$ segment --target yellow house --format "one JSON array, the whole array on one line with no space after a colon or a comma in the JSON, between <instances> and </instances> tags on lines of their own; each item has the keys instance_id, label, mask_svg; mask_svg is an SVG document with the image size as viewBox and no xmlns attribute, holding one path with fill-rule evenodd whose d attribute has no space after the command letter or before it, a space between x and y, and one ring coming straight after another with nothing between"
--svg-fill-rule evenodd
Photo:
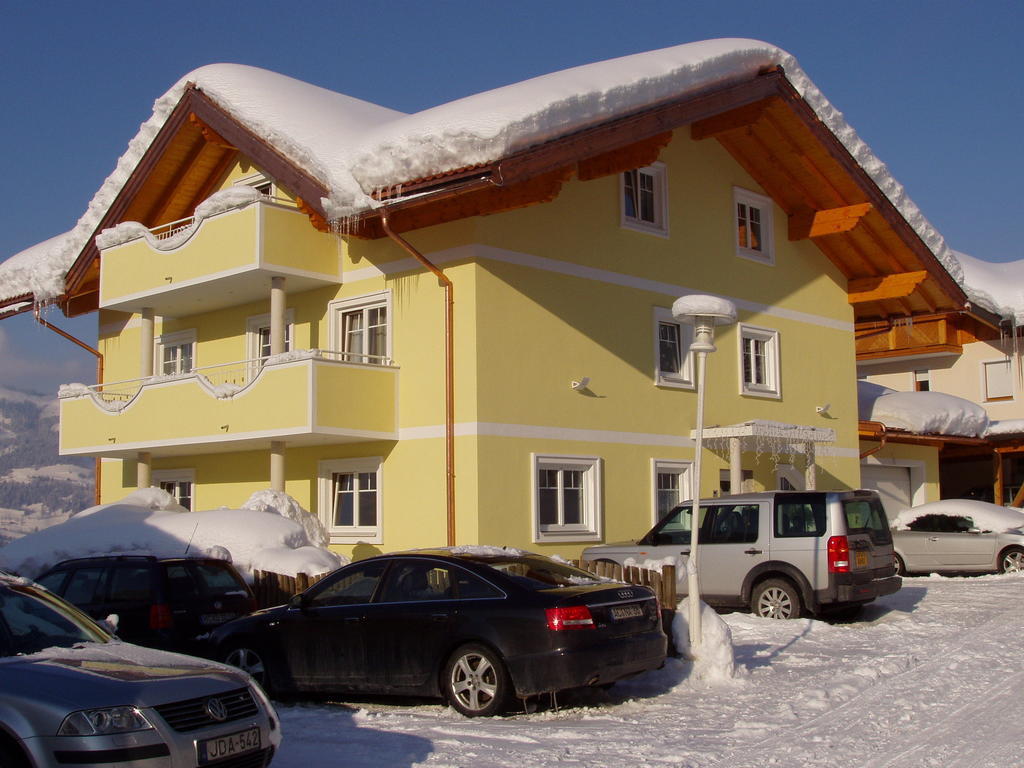
<instances>
[{"instance_id":1,"label":"yellow house","mask_svg":"<svg viewBox=\"0 0 1024 768\"><path fill-rule=\"evenodd\" d=\"M569 70L408 116L253 68L217 64L192 73L166 95L77 229L39 260L68 258L51 297L27 290L0 297L0 317L52 299L69 315L98 311L102 382L62 389L61 453L98 457L101 498L112 501L138 486L160 485L195 509L240 505L256 489L283 489L324 521L336 549L355 556L410 547L489 543L573 556L593 542L634 537L688 493L692 481L696 398L690 327L670 312L679 295L708 294L734 302L739 322L718 330L708 368L703 490L858 487L861 483L855 329L859 324L960 310L966 298L943 264L946 246L788 54L756 41L709 41Z\"/></svg>"}]
</instances>

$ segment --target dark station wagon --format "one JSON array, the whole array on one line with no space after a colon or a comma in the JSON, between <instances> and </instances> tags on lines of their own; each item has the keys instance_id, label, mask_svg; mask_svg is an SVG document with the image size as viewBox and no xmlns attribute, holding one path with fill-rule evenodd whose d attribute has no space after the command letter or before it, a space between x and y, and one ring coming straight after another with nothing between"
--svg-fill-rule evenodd
<instances>
[{"instance_id":1,"label":"dark station wagon","mask_svg":"<svg viewBox=\"0 0 1024 768\"><path fill-rule=\"evenodd\" d=\"M394 694L442 697L465 716L499 714L518 698L579 687L608 685L626 677L662 666L668 642L661 626L660 607L651 589L605 580L562 562L515 550L474 547L410 552L364 559L339 569L284 605L264 610L219 627L211 635L215 657L246 670L275 694L306 692Z\"/></svg>"},{"instance_id":2,"label":"dark station wagon","mask_svg":"<svg viewBox=\"0 0 1024 768\"><path fill-rule=\"evenodd\" d=\"M235 568L228 561L211 558L166 558L121 555L92 557L63 561L38 577L37 582L82 610L95 620L102 621L113 613L118 617L116 632L120 639L146 646L188 653L200 653L206 646L198 639L220 624L251 612L257 607L253 594Z\"/></svg>"}]
</instances>

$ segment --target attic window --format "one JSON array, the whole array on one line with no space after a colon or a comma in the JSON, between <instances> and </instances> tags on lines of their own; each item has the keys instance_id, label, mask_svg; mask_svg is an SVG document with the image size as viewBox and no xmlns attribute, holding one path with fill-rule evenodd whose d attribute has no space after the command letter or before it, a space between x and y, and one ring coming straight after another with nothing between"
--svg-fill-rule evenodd
<instances>
[{"instance_id":1,"label":"attic window","mask_svg":"<svg viewBox=\"0 0 1024 768\"><path fill-rule=\"evenodd\" d=\"M734 188L734 201L736 244L736 252L738 256L767 264L774 264L772 221L772 201L768 198L740 188Z\"/></svg>"},{"instance_id":2,"label":"attic window","mask_svg":"<svg viewBox=\"0 0 1024 768\"><path fill-rule=\"evenodd\" d=\"M277 190L273 180L262 174L258 174L246 177L234 182L238 186L249 186L255 189L263 195L272 198L276 196Z\"/></svg>"},{"instance_id":3,"label":"attic window","mask_svg":"<svg viewBox=\"0 0 1024 768\"><path fill-rule=\"evenodd\" d=\"M667 209L666 166L662 163L655 163L649 166L626 171L621 175L620 198L622 202L621 223L623 227L649 233L664 235L668 235Z\"/></svg>"}]
</instances>

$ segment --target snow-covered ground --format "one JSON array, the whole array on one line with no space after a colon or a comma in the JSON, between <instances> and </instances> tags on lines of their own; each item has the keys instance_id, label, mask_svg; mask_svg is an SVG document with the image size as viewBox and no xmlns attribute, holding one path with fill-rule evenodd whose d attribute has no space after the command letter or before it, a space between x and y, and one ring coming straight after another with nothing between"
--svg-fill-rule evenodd
<instances>
[{"instance_id":1,"label":"snow-covered ground","mask_svg":"<svg viewBox=\"0 0 1024 768\"><path fill-rule=\"evenodd\" d=\"M558 712L551 709L490 720L469 720L436 703L371 700L280 704L285 739L274 768L414 766L544 768L548 766L734 768L854 765L863 768L1024 766L1024 705L1018 692L1024 682L1024 576L990 576L971 578L905 578L903 590L868 606L860 622L832 624L811 620L771 621L740 614L728 614L740 677L711 685L691 680L691 665L673 658L663 670L581 697L562 696Z\"/></svg>"}]
</instances>

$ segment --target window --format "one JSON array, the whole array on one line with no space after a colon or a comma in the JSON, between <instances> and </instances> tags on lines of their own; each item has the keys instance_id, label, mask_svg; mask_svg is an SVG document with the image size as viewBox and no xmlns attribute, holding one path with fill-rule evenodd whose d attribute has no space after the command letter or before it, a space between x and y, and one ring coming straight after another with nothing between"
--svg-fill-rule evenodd
<instances>
[{"instance_id":1,"label":"window","mask_svg":"<svg viewBox=\"0 0 1024 768\"><path fill-rule=\"evenodd\" d=\"M774 531L776 537L783 538L808 537L822 537L826 531L826 510L824 501L821 497L814 499L805 499L790 501L779 501L775 510Z\"/></svg>"},{"instance_id":2,"label":"window","mask_svg":"<svg viewBox=\"0 0 1024 768\"><path fill-rule=\"evenodd\" d=\"M535 540L593 540L599 538L600 504L600 460L595 458L546 456L534 455L534 482Z\"/></svg>"},{"instance_id":3,"label":"window","mask_svg":"<svg viewBox=\"0 0 1024 768\"><path fill-rule=\"evenodd\" d=\"M779 368L779 348L778 332L773 330L740 325L740 350L741 394L776 397L781 395Z\"/></svg>"},{"instance_id":4,"label":"window","mask_svg":"<svg viewBox=\"0 0 1024 768\"><path fill-rule=\"evenodd\" d=\"M380 365L389 365L391 361L390 302L390 292L383 292L373 295L335 302L330 307L332 314L331 341L332 349L342 352L342 359L347 361Z\"/></svg>"},{"instance_id":5,"label":"window","mask_svg":"<svg viewBox=\"0 0 1024 768\"><path fill-rule=\"evenodd\" d=\"M792 464L777 464L775 472L776 482L776 488L779 490L803 490L806 480L796 469Z\"/></svg>"},{"instance_id":6,"label":"window","mask_svg":"<svg viewBox=\"0 0 1024 768\"><path fill-rule=\"evenodd\" d=\"M318 507L321 519L329 533L332 543L354 542L381 543L382 539L381 491L382 463L380 458L320 461L318 476Z\"/></svg>"},{"instance_id":7,"label":"window","mask_svg":"<svg viewBox=\"0 0 1024 768\"><path fill-rule=\"evenodd\" d=\"M153 485L169 493L179 505L190 511L194 509L194 485L195 481L194 470L159 470L152 473Z\"/></svg>"},{"instance_id":8,"label":"window","mask_svg":"<svg viewBox=\"0 0 1024 768\"><path fill-rule=\"evenodd\" d=\"M654 522L660 520L681 502L687 500L691 495L690 480L691 463L686 462L654 460L653 465L654 483L653 516Z\"/></svg>"},{"instance_id":9,"label":"window","mask_svg":"<svg viewBox=\"0 0 1024 768\"><path fill-rule=\"evenodd\" d=\"M640 231L664 235L668 234L667 210L666 166L660 162L653 165L624 172L621 177L622 226Z\"/></svg>"},{"instance_id":10,"label":"window","mask_svg":"<svg viewBox=\"0 0 1024 768\"><path fill-rule=\"evenodd\" d=\"M248 318L246 326L247 352L246 359L264 361L270 356L271 341L270 336L270 314L264 314ZM287 309L285 319L285 328L284 351L292 351L293 345L294 309Z\"/></svg>"},{"instance_id":11,"label":"window","mask_svg":"<svg viewBox=\"0 0 1024 768\"><path fill-rule=\"evenodd\" d=\"M1009 400L1013 398L1013 385L1009 358L1003 360L983 362L984 388L984 400Z\"/></svg>"},{"instance_id":12,"label":"window","mask_svg":"<svg viewBox=\"0 0 1024 768\"><path fill-rule=\"evenodd\" d=\"M655 380L656 385L689 388L693 388L693 356L689 350L693 335L693 327L675 322L669 309L656 307L654 311Z\"/></svg>"},{"instance_id":13,"label":"window","mask_svg":"<svg viewBox=\"0 0 1024 768\"><path fill-rule=\"evenodd\" d=\"M700 544L739 544L757 542L759 535L759 508L757 504L749 505L722 505L709 508L710 520L702 519Z\"/></svg>"},{"instance_id":14,"label":"window","mask_svg":"<svg viewBox=\"0 0 1024 768\"><path fill-rule=\"evenodd\" d=\"M394 564L388 574L379 602L417 602L447 600L452 599L454 595L451 575L449 569L433 563L412 561Z\"/></svg>"},{"instance_id":15,"label":"window","mask_svg":"<svg viewBox=\"0 0 1024 768\"><path fill-rule=\"evenodd\" d=\"M736 490L735 493L740 493L751 492L753 489L753 470L749 469L741 469L741 488ZM719 475L719 492L724 495L732 494L730 470L720 470Z\"/></svg>"},{"instance_id":16,"label":"window","mask_svg":"<svg viewBox=\"0 0 1024 768\"><path fill-rule=\"evenodd\" d=\"M774 264L772 224L772 202L769 198L738 188L734 188L734 200L736 243L736 251L738 256L769 264Z\"/></svg>"},{"instance_id":17,"label":"window","mask_svg":"<svg viewBox=\"0 0 1024 768\"><path fill-rule=\"evenodd\" d=\"M914 380L914 391L930 391L930 371L926 369L922 370L916 370L913 372Z\"/></svg>"},{"instance_id":18,"label":"window","mask_svg":"<svg viewBox=\"0 0 1024 768\"><path fill-rule=\"evenodd\" d=\"M249 186L255 189L263 195L269 198L274 198L277 192L277 188L274 181L261 173L257 173L240 179L235 182L235 186Z\"/></svg>"},{"instance_id":19,"label":"window","mask_svg":"<svg viewBox=\"0 0 1024 768\"><path fill-rule=\"evenodd\" d=\"M335 575L327 577L317 584L317 589L308 602L310 607L326 607L342 605L358 605L370 602L376 590L387 565L386 561L372 561L360 567L346 568Z\"/></svg>"},{"instance_id":20,"label":"window","mask_svg":"<svg viewBox=\"0 0 1024 768\"><path fill-rule=\"evenodd\" d=\"M164 375L187 374L195 368L195 330L189 330L162 335L156 338L154 359L156 370L155 375Z\"/></svg>"}]
</instances>

